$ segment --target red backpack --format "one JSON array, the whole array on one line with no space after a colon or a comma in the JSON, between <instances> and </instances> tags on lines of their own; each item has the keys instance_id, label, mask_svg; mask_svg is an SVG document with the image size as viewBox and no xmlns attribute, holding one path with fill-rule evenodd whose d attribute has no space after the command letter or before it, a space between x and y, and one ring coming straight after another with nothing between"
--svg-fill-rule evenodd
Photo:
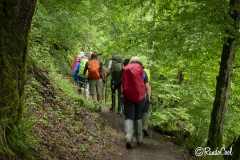
<instances>
[{"instance_id":1,"label":"red backpack","mask_svg":"<svg viewBox=\"0 0 240 160\"><path fill-rule=\"evenodd\" d=\"M131 63L129 64L123 68L122 88L122 90L123 94L125 98L125 99L131 102L137 102L141 101L144 97L144 95L146 92L146 90L143 77L143 73L144 73L143 69L141 65L137 63Z\"/></svg>"},{"instance_id":2,"label":"red backpack","mask_svg":"<svg viewBox=\"0 0 240 160\"><path fill-rule=\"evenodd\" d=\"M100 72L99 74L100 66L100 62L97 60L91 60L87 62L88 68L88 79L91 80L96 80L100 78Z\"/></svg>"},{"instance_id":3,"label":"red backpack","mask_svg":"<svg viewBox=\"0 0 240 160\"><path fill-rule=\"evenodd\" d=\"M72 64L72 72L74 72L75 67L77 63L81 58L80 56L77 56Z\"/></svg>"}]
</instances>

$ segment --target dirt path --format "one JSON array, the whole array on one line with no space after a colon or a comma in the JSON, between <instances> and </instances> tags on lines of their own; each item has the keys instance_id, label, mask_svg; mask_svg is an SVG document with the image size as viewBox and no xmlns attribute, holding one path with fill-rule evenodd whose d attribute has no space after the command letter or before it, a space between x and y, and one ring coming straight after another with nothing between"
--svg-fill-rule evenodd
<instances>
[{"instance_id":1,"label":"dirt path","mask_svg":"<svg viewBox=\"0 0 240 160\"><path fill-rule=\"evenodd\" d=\"M124 127L124 115L120 116L119 114L113 114L113 113L109 111L109 107L106 107L106 113L105 113L103 108L102 107L102 112L100 114L102 118L106 120L106 125L110 126L113 130L112 130L114 137L115 143L119 148L119 154L123 154L121 159L132 160L197 160L197 158L193 156L191 156L181 147L173 143L177 141L173 138L168 137L157 133L153 133L153 138L149 137L148 138L144 138L143 143L145 143L141 145L137 145L135 136L134 138L133 136L133 148L131 149L126 149L125 146L125 141L124 136L125 138Z\"/></svg>"}]
</instances>

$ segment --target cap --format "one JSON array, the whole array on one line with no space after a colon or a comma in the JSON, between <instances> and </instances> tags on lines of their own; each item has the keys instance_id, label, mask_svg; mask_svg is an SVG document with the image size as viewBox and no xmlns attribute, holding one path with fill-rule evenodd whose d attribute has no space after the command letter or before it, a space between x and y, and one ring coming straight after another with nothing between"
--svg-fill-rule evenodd
<instances>
[{"instance_id":1,"label":"cap","mask_svg":"<svg viewBox=\"0 0 240 160\"><path fill-rule=\"evenodd\" d=\"M133 62L140 62L140 58L137 56L135 56L131 58L130 63Z\"/></svg>"}]
</instances>

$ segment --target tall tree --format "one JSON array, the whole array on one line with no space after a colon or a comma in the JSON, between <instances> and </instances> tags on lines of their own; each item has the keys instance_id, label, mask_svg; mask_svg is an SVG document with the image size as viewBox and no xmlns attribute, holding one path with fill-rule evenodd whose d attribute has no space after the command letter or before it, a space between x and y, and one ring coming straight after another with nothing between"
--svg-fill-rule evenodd
<instances>
[{"instance_id":1,"label":"tall tree","mask_svg":"<svg viewBox=\"0 0 240 160\"><path fill-rule=\"evenodd\" d=\"M11 145L9 145L9 137L13 135L13 128L21 123L24 106L24 89L26 70L26 60L28 49L28 37L32 19L34 11L36 4L36 0L0 0L0 22L1 20L0 29L0 149L1 153L5 151L7 145L11 150Z\"/></svg>"},{"instance_id":2,"label":"tall tree","mask_svg":"<svg viewBox=\"0 0 240 160\"><path fill-rule=\"evenodd\" d=\"M211 115L211 119L207 144L211 149L215 149L218 147L222 147L223 141L223 133L225 120L228 101L229 93L231 86L231 77L232 73L235 54L237 46L237 42L239 37L238 29L239 31L240 13L240 0L230 0L230 9L228 13L230 17L230 26L226 31L225 44L223 45L221 59L219 74L217 77L216 92L213 108Z\"/></svg>"}]
</instances>

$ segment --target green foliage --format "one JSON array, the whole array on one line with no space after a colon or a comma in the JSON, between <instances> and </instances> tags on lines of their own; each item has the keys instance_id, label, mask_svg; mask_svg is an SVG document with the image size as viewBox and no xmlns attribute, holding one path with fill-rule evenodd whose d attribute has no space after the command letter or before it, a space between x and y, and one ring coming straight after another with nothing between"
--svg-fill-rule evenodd
<instances>
[{"instance_id":1,"label":"green foliage","mask_svg":"<svg viewBox=\"0 0 240 160\"><path fill-rule=\"evenodd\" d=\"M216 87L216 76L218 75L220 58L223 42L223 37L229 36L224 32L227 29L233 31L230 19L227 13L229 6L225 0L213 1L159 1L131 1L123 0L113 3L109 0L91 1L61 1L51 0L49 1L38 1L37 8L32 26L30 49L29 53L33 59L37 59L37 65L46 69L55 82L54 85L60 87L68 96L59 96L54 99L55 102L67 105L67 100L72 100L72 105L74 105L77 113L81 112L84 105L91 110L95 110L95 106L74 92L74 85L69 76L71 76L71 64L77 54L81 51L86 51L95 50L101 53L101 58L106 66L113 53L121 54L125 58L130 58L131 56L138 55L146 68L149 68L151 72L151 82L153 98L153 123L172 129L180 129L184 126L177 127L178 121L183 121L186 129L192 133L196 133L189 139L184 142L187 148L192 149L196 147L193 142L197 141L196 145L203 145L207 136L211 113ZM232 90L229 99L224 136L225 144L228 144L240 132L237 124L240 122L239 110L240 102L240 87L237 85L240 80L239 71L239 50L237 50L235 65L232 77ZM27 106L32 107L37 105L41 98L38 93L34 102L32 99L27 100ZM106 86L107 98L106 104L110 104L110 82ZM183 79L180 84L177 75L180 70L183 74ZM35 94L38 91L28 86L26 89ZM88 151L89 146L87 145L82 148L83 153ZM33 79L30 83L36 85L37 81ZM58 116L64 116L62 112L58 111ZM47 124L47 118L42 122ZM71 126L78 130L75 126Z\"/></svg>"},{"instance_id":2,"label":"green foliage","mask_svg":"<svg viewBox=\"0 0 240 160\"><path fill-rule=\"evenodd\" d=\"M184 138L184 135L180 133L178 133L177 136L177 138L181 145L188 150L190 154L195 156L195 152L196 148L200 147L204 147L206 142L203 140L205 140L203 136L201 135L193 134L189 137L188 138Z\"/></svg>"},{"instance_id":3,"label":"green foliage","mask_svg":"<svg viewBox=\"0 0 240 160\"><path fill-rule=\"evenodd\" d=\"M168 129L172 130L176 129L182 129L180 128L184 126L180 126L179 128L177 128L178 122L178 121L189 122L189 121L189 117L190 115L188 114L186 109L182 108L166 108L168 109L164 109L156 111L152 113L154 119L153 122L155 125L159 125L164 127L164 129ZM193 131L193 128L191 128L192 126L188 122L188 127L187 125L188 130Z\"/></svg>"},{"instance_id":4,"label":"green foliage","mask_svg":"<svg viewBox=\"0 0 240 160\"><path fill-rule=\"evenodd\" d=\"M84 144L81 148L81 152L82 152L84 156L88 156L88 150L90 146L89 144Z\"/></svg>"},{"instance_id":5,"label":"green foliage","mask_svg":"<svg viewBox=\"0 0 240 160\"><path fill-rule=\"evenodd\" d=\"M35 159L33 155L32 156L31 148L36 147L36 146L38 143L38 139L36 139L32 134L31 136L30 131L34 122L30 120L29 120L25 122L24 123L17 126L14 126L14 128L9 128L12 132L14 134L9 135L7 138L9 148L15 148L12 150L8 149L7 152L12 155L14 156L21 157L25 159Z\"/></svg>"}]
</instances>

